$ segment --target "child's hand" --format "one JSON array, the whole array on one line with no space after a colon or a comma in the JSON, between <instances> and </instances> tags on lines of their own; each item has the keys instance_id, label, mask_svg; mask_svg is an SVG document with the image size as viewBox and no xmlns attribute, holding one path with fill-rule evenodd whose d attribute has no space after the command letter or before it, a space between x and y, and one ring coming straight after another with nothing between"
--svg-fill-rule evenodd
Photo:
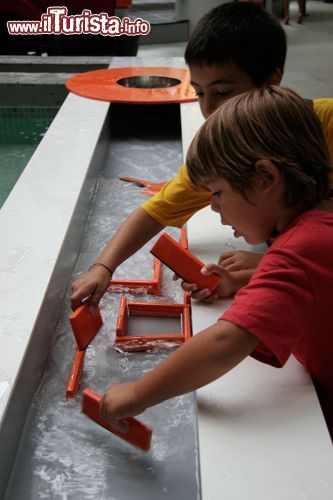
<instances>
[{"instance_id":1,"label":"child's hand","mask_svg":"<svg viewBox=\"0 0 333 500\"><path fill-rule=\"evenodd\" d=\"M232 272L249 269L255 269L258 265L264 255L253 252L243 251L239 250L225 253L221 255L219 259L218 264L228 271Z\"/></svg>"},{"instance_id":2,"label":"child's hand","mask_svg":"<svg viewBox=\"0 0 333 500\"><path fill-rule=\"evenodd\" d=\"M100 405L100 415L107 420L116 428L120 431L125 431L126 422L122 422L121 419L131 416L135 416L143 412L146 408L139 403L136 388L136 381L122 384L116 384L109 387L102 397Z\"/></svg>"},{"instance_id":3,"label":"child's hand","mask_svg":"<svg viewBox=\"0 0 333 500\"><path fill-rule=\"evenodd\" d=\"M198 290L197 285L193 283L189 283L182 281L181 285L184 290L190 292L193 299L199 300L210 303L219 298L225 298L230 296L234 294L237 290L236 283L234 278L232 274L219 265L213 264L206 264L201 270L202 275L209 275L213 273L221 276L221 282L213 291L207 288L207 289Z\"/></svg>"},{"instance_id":4,"label":"child's hand","mask_svg":"<svg viewBox=\"0 0 333 500\"><path fill-rule=\"evenodd\" d=\"M80 306L83 299L89 297L89 305L93 308L97 306L108 287L110 283L110 275L109 271L101 266L95 266L89 271L85 273L75 280L72 285L71 306L73 310Z\"/></svg>"}]
</instances>

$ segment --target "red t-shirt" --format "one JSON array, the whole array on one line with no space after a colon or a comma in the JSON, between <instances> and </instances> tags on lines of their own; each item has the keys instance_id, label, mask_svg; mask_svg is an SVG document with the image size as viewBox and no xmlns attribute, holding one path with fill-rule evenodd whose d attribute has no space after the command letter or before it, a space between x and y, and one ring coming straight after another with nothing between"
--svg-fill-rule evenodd
<instances>
[{"instance_id":1,"label":"red t-shirt","mask_svg":"<svg viewBox=\"0 0 333 500\"><path fill-rule=\"evenodd\" d=\"M297 218L285 231L275 238L271 246L264 256L249 284L237 293L231 306L224 314L221 319L227 320L245 329L258 338L261 342L251 355L261 361L277 367L283 366L291 353L305 366L315 382L327 421L332 433L333 427L333 214L320 211L308 211Z\"/></svg>"}]
</instances>

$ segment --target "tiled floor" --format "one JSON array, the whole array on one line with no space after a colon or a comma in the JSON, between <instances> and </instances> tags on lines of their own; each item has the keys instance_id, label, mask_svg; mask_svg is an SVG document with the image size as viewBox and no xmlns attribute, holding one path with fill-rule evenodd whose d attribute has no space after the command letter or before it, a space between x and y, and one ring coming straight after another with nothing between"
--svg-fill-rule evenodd
<instances>
[{"instance_id":1,"label":"tiled floor","mask_svg":"<svg viewBox=\"0 0 333 500\"><path fill-rule=\"evenodd\" d=\"M309 17L305 18L304 23L299 26L296 22L296 2L290 2L291 20L290 25L285 26L288 40L288 53L283 84L292 88L307 98L322 97L333 97L333 3L326 3L312 0L307 2L307 10ZM186 46L186 41L172 44L144 45L139 47L138 56L146 58L162 56L173 57L182 57Z\"/></svg>"},{"instance_id":2,"label":"tiled floor","mask_svg":"<svg viewBox=\"0 0 333 500\"><path fill-rule=\"evenodd\" d=\"M146 20L152 23L163 23L172 22L176 20L175 1L171 0L132 0L132 4L130 10L130 17L141 17Z\"/></svg>"}]
</instances>

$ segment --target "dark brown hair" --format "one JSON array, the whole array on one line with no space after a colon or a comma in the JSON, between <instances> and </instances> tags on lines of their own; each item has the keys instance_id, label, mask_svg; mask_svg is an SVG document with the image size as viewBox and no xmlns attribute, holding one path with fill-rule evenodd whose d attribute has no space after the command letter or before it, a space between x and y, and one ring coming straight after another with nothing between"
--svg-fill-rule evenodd
<instances>
[{"instance_id":1,"label":"dark brown hair","mask_svg":"<svg viewBox=\"0 0 333 500\"><path fill-rule=\"evenodd\" d=\"M278 69L283 73L287 48L286 35L278 19L272 16L261 7L250 3L234 2L229 2L214 8L200 19L189 39L185 53L185 60L188 65L212 65L233 64L249 75L255 87L268 83L272 74Z\"/></svg>"}]
</instances>

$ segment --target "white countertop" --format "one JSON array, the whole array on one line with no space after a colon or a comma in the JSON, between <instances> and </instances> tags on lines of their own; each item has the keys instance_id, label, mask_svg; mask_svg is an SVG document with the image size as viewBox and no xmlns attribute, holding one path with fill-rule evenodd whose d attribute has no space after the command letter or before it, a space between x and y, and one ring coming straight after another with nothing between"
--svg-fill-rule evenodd
<instances>
[{"instance_id":1,"label":"white countertop","mask_svg":"<svg viewBox=\"0 0 333 500\"><path fill-rule=\"evenodd\" d=\"M1 298L0 315L0 426L16 382L17 377L31 339L31 335L55 267L56 261L63 244L85 177L110 104L86 99L70 94L56 116L48 131L0 211L0 232L2 236L0 248L0 294Z\"/></svg>"}]
</instances>

